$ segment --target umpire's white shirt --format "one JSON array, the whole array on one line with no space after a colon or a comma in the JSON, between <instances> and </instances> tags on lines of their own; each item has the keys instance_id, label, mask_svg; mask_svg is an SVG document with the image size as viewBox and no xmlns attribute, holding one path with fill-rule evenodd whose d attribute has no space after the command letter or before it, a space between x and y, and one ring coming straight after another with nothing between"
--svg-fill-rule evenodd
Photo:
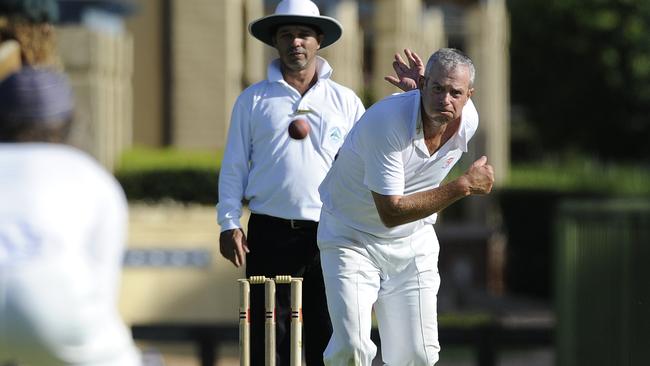
<instances>
[{"instance_id":1,"label":"umpire's white shirt","mask_svg":"<svg viewBox=\"0 0 650 366\"><path fill-rule=\"evenodd\" d=\"M249 87L239 96L233 108L226 146L219 176L219 188L218 221L223 231L240 227L242 199L249 201L249 209L255 213L290 219L319 220L321 204L317 188L333 163L334 157L352 126L361 116L365 109L353 91L331 80L332 69L326 61L319 57L317 61L318 81L303 96L284 80L280 68L280 61L276 59L268 66L268 78ZM308 136L302 140L292 139L288 134L288 125L298 117L306 119L311 128Z\"/></svg>"},{"instance_id":2,"label":"umpire's white shirt","mask_svg":"<svg viewBox=\"0 0 650 366\"><path fill-rule=\"evenodd\" d=\"M392 95L375 104L368 110L351 131L339 153L339 158L335 163L319 189L323 205L323 209L350 227L380 238L395 238L408 236L426 224L435 224L436 214L414 222L391 228L385 227L381 221L372 196L371 191L384 195L407 195L437 187L467 149L467 143L478 128L478 114L471 100L464 107L458 132L435 153L431 157L425 144L420 113L420 92L415 90L405 93Z\"/></svg>"},{"instance_id":3,"label":"umpire's white shirt","mask_svg":"<svg viewBox=\"0 0 650 366\"><path fill-rule=\"evenodd\" d=\"M73 148L57 144L25 143L0 144L0 363L13 359L33 365L133 366L141 364L127 327L122 323L117 310L117 299L127 224L127 206L123 192L113 177L87 155Z\"/></svg>"}]
</instances>

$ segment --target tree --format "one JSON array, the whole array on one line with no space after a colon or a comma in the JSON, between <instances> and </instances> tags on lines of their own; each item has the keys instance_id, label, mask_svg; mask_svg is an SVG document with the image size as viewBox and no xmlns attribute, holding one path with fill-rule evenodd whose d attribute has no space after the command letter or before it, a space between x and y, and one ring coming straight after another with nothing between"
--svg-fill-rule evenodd
<instances>
[{"instance_id":1,"label":"tree","mask_svg":"<svg viewBox=\"0 0 650 366\"><path fill-rule=\"evenodd\" d=\"M650 162L650 0L508 0L511 17L511 57L512 103L525 107L529 122L535 131L536 141L547 152L565 153L575 151L596 156L604 160L629 160Z\"/></svg>"}]
</instances>

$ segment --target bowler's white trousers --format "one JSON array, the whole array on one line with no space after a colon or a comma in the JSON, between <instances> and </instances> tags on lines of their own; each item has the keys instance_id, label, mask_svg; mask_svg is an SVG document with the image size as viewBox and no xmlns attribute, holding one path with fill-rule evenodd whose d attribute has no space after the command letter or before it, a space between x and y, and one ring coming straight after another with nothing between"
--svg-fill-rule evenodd
<instances>
[{"instance_id":1,"label":"bowler's white trousers","mask_svg":"<svg viewBox=\"0 0 650 366\"><path fill-rule=\"evenodd\" d=\"M318 240L325 283L328 306L333 327L333 335L324 353L325 365L357 365L370 366L378 350L370 338L373 305L380 335L383 362L390 366L409 365L434 365L438 360L439 347L436 303L440 280L437 268L439 244L432 225L426 225L407 238L385 239L361 232L343 224L340 220L323 210L318 228Z\"/></svg>"}]
</instances>

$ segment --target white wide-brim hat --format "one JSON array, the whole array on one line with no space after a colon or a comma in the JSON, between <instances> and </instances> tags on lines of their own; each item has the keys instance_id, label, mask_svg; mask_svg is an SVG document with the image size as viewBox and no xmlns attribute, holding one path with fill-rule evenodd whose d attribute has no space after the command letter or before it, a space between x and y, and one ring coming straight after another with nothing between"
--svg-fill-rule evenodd
<instances>
[{"instance_id":1,"label":"white wide-brim hat","mask_svg":"<svg viewBox=\"0 0 650 366\"><path fill-rule=\"evenodd\" d=\"M340 23L333 18L325 16L321 16L318 7L311 0L283 0L277 6L274 14L263 17L250 23L248 28L251 35L270 46L274 46L272 40L275 31L280 25L295 24L302 24L316 27L322 31L323 35L323 39L320 45L321 49L331 45L339 39L342 33L342 27Z\"/></svg>"}]
</instances>

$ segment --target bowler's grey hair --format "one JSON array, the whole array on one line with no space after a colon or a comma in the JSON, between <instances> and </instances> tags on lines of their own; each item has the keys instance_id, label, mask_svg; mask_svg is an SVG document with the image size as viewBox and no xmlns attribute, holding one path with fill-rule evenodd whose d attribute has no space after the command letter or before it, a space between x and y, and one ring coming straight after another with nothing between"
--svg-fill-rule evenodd
<instances>
[{"instance_id":1,"label":"bowler's grey hair","mask_svg":"<svg viewBox=\"0 0 650 366\"><path fill-rule=\"evenodd\" d=\"M475 68L471 59L461 51L453 48L441 48L432 55L429 59L426 66L425 75L429 75L434 65L441 65L446 71L450 71L454 69L459 65L463 65L468 67L470 80L470 87L473 86L475 78Z\"/></svg>"}]
</instances>

